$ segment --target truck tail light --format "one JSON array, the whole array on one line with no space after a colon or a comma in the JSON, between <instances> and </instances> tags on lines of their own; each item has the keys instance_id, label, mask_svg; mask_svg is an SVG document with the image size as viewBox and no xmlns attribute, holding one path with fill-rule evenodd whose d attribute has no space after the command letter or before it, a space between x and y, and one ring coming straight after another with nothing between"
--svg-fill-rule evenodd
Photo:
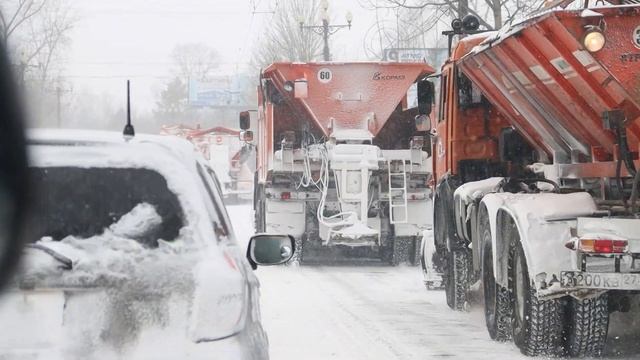
<instances>
[{"instance_id":1,"label":"truck tail light","mask_svg":"<svg viewBox=\"0 0 640 360\"><path fill-rule=\"evenodd\" d=\"M290 200L291 198L291 193L289 192L282 192L280 196L281 200Z\"/></svg>"},{"instance_id":2,"label":"truck tail light","mask_svg":"<svg viewBox=\"0 0 640 360\"><path fill-rule=\"evenodd\" d=\"M579 250L586 253L605 254L621 254L626 252L628 244L628 240L613 240L591 239L579 239Z\"/></svg>"}]
</instances>

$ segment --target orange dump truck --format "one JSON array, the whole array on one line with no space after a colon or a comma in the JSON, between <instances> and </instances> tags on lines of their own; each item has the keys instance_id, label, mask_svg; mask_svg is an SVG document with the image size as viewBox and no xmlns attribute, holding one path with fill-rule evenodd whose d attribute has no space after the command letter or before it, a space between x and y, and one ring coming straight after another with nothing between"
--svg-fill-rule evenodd
<instances>
[{"instance_id":1,"label":"orange dump truck","mask_svg":"<svg viewBox=\"0 0 640 360\"><path fill-rule=\"evenodd\" d=\"M257 167L254 198L256 230L262 232L291 234L297 238L296 260L301 262L353 259L372 259L393 263L418 261L422 235L431 225L430 187L432 162L429 153L428 119L433 99L423 96L434 92L424 78L435 72L431 67L423 63L275 63L261 73L256 141L257 145ZM246 129L249 125L245 117L240 126Z\"/></svg>"},{"instance_id":2,"label":"orange dump truck","mask_svg":"<svg viewBox=\"0 0 640 360\"><path fill-rule=\"evenodd\" d=\"M522 22L496 32L472 35L460 40L442 69L440 111L433 123L435 192L434 203L434 253L426 252L424 262L432 262L443 275L448 305L463 310L471 284L482 281L487 328L491 337L502 342L512 338L525 355L599 356L606 342L610 311L627 312L640 287L640 214L638 204L640 174L637 170L640 128L640 6L597 2L582 7L564 0L565 8L547 9ZM456 23L458 34L466 32Z\"/></svg>"}]
</instances>

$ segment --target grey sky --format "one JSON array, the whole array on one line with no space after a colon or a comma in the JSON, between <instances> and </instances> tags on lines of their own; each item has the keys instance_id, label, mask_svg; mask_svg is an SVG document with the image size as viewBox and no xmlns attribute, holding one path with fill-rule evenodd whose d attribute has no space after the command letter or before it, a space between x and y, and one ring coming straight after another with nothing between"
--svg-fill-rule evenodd
<instances>
[{"instance_id":1,"label":"grey sky","mask_svg":"<svg viewBox=\"0 0 640 360\"><path fill-rule=\"evenodd\" d=\"M202 42L218 50L222 57L221 73L246 71L253 45L258 40L264 24L273 15L265 14L252 14L251 1L245 0L71 0L79 19L72 35L72 44L67 58L69 62L65 74L70 86L76 91L88 89L95 93L104 93L116 96L124 93L124 84L127 78L132 79L134 102L139 110L150 110L153 106L155 96L170 73L171 63L169 55L175 44L189 42ZM336 22L344 22L344 15L350 9L354 15L354 28L350 31L342 30L332 38L332 50L335 60L364 60L362 40L366 31L373 21L373 14L362 9L356 0L331 0L331 13ZM261 9L268 9L274 0L258 1Z\"/></svg>"}]
</instances>

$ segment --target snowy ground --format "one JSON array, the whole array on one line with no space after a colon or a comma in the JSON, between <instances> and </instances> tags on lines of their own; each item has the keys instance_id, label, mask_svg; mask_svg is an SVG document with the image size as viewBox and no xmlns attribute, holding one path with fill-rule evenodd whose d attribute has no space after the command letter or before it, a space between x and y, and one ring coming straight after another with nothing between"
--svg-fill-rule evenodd
<instances>
[{"instance_id":1,"label":"snowy ground","mask_svg":"<svg viewBox=\"0 0 640 360\"><path fill-rule=\"evenodd\" d=\"M502 344L491 341L487 334L481 309L477 306L469 313L456 313L447 308L442 291L427 292L422 284L421 274L418 268L400 267L305 267L287 267L260 268L257 273L262 283L262 312L264 326L269 335L271 358L275 360L319 360L329 359L346 360L369 359L373 360L454 358L459 359L524 359L512 343ZM634 359L640 358L640 346L638 342L639 326L624 325L611 328L607 358ZM252 220L250 206L236 206L229 209L239 241L246 241L251 234ZM612 321L618 323L637 315L614 314Z\"/></svg>"}]
</instances>

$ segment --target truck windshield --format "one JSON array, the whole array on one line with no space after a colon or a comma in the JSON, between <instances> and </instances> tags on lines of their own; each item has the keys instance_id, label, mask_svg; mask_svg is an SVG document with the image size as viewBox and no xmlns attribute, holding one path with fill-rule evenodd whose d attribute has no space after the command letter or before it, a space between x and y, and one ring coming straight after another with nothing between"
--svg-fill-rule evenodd
<instances>
[{"instance_id":1,"label":"truck windshield","mask_svg":"<svg viewBox=\"0 0 640 360\"><path fill-rule=\"evenodd\" d=\"M68 236L86 238L101 234L116 223L127 214L139 217L139 219L130 219L138 229L130 237L149 247L157 247L159 238L168 241L174 240L183 226L183 211L176 195L168 189L165 178L154 170L127 168L88 168L66 167L31 168L31 174L37 193L33 194L34 211L31 240L36 241L46 236L58 241ZM145 227L143 232L140 228L140 224ZM148 219L154 216L159 220ZM151 209L151 213L143 209Z\"/></svg>"}]
</instances>

